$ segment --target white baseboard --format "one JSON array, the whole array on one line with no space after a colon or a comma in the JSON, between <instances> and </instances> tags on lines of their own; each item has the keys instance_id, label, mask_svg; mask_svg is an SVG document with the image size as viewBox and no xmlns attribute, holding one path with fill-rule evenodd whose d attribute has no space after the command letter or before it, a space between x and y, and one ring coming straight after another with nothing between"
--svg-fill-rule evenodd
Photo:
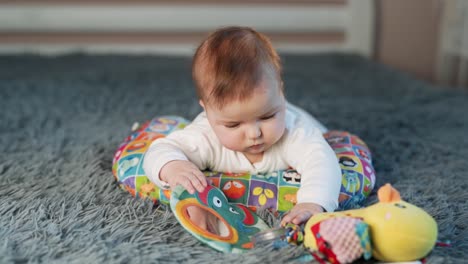
<instances>
[{"instance_id":1,"label":"white baseboard","mask_svg":"<svg viewBox=\"0 0 468 264\"><path fill-rule=\"evenodd\" d=\"M229 25L251 26L260 31L318 31L345 30L347 25L346 6L317 7L279 6L252 5L246 6L180 5L164 5L119 6L97 5L88 6L74 5L58 6L30 5L26 6L8 5L2 5L0 9L0 30L25 31L85 31L90 32L117 31L210 31L218 27Z\"/></svg>"},{"instance_id":2,"label":"white baseboard","mask_svg":"<svg viewBox=\"0 0 468 264\"><path fill-rule=\"evenodd\" d=\"M169 32L173 33L208 32L222 26L232 25L249 26L266 33L271 32L276 34L287 33L309 34L313 33L334 32L341 33L344 37L339 44L336 40L331 42L318 41L306 43L292 40L274 44L280 51L292 53L306 52L311 53L326 51L353 52L368 56L372 55L373 41L373 0L349 0L347 4L337 5L316 4L288 5L283 3L271 5L263 4L223 5L209 4L197 4L185 5L165 3L161 4L110 5L86 4L29 4L25 5L13 4L0 4L0 33L26 34L31 33L60 33L141 32ZM139 43L114 44L104 45L97 43L13 43L7 39L2 40L0 35L0 53L18 52L59 53L79 51L88 52L109 52L190 54L198 43L153 43L149 44Z\"/></svg>"},{"instance_id":3,"label":"white baseboard","mask_svg":"<svg viewBox=\"0 0 468 264\"><path fill-rule=\"evenodd\" d=\"M192 56L197 45L183 44L130 44L126 45L112 44L108 45L94 44L82 44L0 44L0 54L13 54L28 53L48 55L57 55L73 53L106 54L150 54L171 55ZM318 53L329 52L340 52L345 53L349 52L346 46L342 44L303 45L299 44L279 44L275 46L279 53L290 54Z\"/></svg>"}]
</instances>

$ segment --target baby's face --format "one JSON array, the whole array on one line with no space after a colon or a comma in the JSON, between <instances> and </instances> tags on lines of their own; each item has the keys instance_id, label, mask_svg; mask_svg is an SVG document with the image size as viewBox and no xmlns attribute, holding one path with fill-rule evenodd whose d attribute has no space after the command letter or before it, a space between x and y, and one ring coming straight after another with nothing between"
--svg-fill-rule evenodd
<instances>
[{"instance_id":1,"label":"baby's face","mask_svg":"<svg viewBox=\"0 0 468 264\"><path fill-rule=\"evenodd\" d=\"M259 86L255 88L253 94L248 98L242 101L233 101L226 104L221 110L207 105L205 108L208 120L215 133L223 146L234 151L238 151L243 153L247 156L252 156L261 154L277 142L283 136L285 129L285 99L277 81L263 81Z\"/></svg>"}]
</instances>

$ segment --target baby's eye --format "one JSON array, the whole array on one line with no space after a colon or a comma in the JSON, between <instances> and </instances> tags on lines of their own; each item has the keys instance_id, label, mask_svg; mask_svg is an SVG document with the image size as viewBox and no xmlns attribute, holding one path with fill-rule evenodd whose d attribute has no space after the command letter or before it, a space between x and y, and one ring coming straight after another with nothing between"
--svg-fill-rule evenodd
<instances>
[{"instance_id":1,"label":"baby's eye","mask_svg":"<svg viewBox=\"0 0 468 264\"><path fill-rule=\"evenodd\" d=\"M276 113L274 114L262 117L261 120L266 120L271 119L275 117Z\"/></svg>"},{"instance_id":2,"label":"baby's eye","mask_svg":"<svg viewBox=\"0 0 468 264\"><path fill-rule=\"evenodd\" d=\"M224 126L228 128L235 128L239 126L239 123L233 123L231 124L225 124Z\"/></svg>"}]
</instances>

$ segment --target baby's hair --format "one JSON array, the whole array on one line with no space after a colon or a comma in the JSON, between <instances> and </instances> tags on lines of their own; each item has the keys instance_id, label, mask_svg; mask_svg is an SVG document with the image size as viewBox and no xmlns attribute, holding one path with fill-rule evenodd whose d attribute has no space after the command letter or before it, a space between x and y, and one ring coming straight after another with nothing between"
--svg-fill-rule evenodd
<instances>
[{"instance_id":1,"label":"baby's hair","mask_svg":"<svg viewBox=\"0 0 468 264\"><path fill-rule=\"evenodd\" d=\"M282 85L281 70L281 62L279 56L266 36L248 27L225 27L217 30L208 36L206 40L202 42L196 51L193 59L192 74L198 96L205 104L213 105L219 109L222 108L227 101L236 100L243 100L249 97L253 93L253 89L265 78L273 79L277 82L279 89L283 89Z\"/></svg>"}]
</instances>

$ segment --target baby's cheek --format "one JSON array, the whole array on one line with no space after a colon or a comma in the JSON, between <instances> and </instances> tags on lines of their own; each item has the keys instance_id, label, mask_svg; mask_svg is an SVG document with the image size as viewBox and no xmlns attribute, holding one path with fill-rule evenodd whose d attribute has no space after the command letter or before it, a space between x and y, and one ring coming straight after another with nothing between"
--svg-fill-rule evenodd
<instances>
[{"instance_id":1,"label":"baby's cheek","mask_svg":"<svg viewBox=\"0 0 468 264\"><path fill-rule=\"evenodd\" d=\"M242 147L242 143L238 138L238 136L232 133L225 133L227 132L218 134L218 137L223 146L224 146L229 149L237 151Z\"/></svg>"},{"instance_id":2,"label":"baby's cheek","mask_svg":"<svg viewBox=\"0 0 468 264\"><path fill-rule=\"evenodd\" d=\"M284 132L285 127L284 122L274 122L268 126L266 130L268 133L266 136L267 140L271 142L269 143L275 143L280 139Z\"/></svg>"}]
</instances>

